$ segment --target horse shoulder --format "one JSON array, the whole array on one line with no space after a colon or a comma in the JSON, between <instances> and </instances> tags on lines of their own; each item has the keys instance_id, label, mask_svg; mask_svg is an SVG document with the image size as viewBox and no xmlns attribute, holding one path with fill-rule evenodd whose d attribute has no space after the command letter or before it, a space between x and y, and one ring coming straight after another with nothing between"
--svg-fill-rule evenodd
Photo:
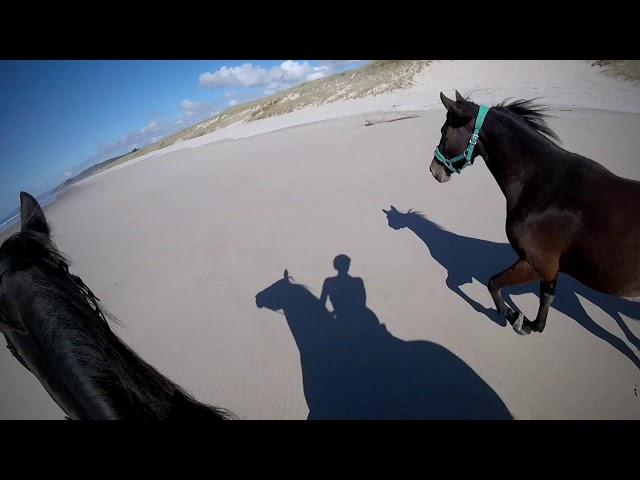
<instances>
[{"instance_id":1,"label":"horse shoulder","mask_svg":"<svg viewBox=\"0 0 640 480\"><path fill-rule=\"evenodd\" d=\"M562 255L573 247L581 235L583 221L581 212L574 210L551 207L543 210L528 212L523 218L510 222L507 227L507 236L511 244L520 257L528 261L540 274L545 279L553 279L558 272Z\"/></svg>"}]
</instances>

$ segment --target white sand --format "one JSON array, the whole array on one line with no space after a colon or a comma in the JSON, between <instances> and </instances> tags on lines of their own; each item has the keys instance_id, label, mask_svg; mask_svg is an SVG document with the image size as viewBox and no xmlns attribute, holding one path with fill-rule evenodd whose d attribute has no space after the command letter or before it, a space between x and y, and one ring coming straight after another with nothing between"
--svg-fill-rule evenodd
<instances>
[{"instance_id":1,"label":"white sand","mask_svg":"<svg viewBox=\"0 0 640 480\"><path fill-rule=\"evenodd\" d=\"M352 259L351 274L364 279L369 306L395 337L405 340L429 340L447 348L460 357L496 391L516 418L640 418L640 399L633 391L640 382L640 371L624 354L577 322L586 315L578 309L570 317L552 307L544 334L521 337L477 312L446 286L447 270L433 258L423 242L408 230L391 231L381 210L392 204L402 210L417 208L451 232L468 237L507 243L504 231L504 198L481 160L446 185L437 184L427 170L444 116L437 93L476 90L475 100L492 102L507 97L547 96L556 108L551 122L567 148L593 158L620 175L640 180L640 114L640 89L595 74L584 62L438 62L412 91L331 105L231 128L151 154L153 161L135 161L83 181L46 210L60 248L74 260L73 269L129 328L115 330L145 359L204 402L227 407L244 419L304 419L307 415L299 354L283 316L255 306L254 295L280 278L284 269L319 296L323 279L336 274L331 265L336 254L347 253ZM0 353L0 418L61 418L62 414L34 378L3 349ZM640 355L608 313L581 296L580 301L590 319ZM376 111L393 118L393 110L417 110L421 117L364 127L364 118ZM475 281L462 289L485 307L493 307L485 286ZM537 309L536 295L514 295L517 305L532 317ZM640 311L633 318L623 317L631 331L640 338ZM268 131L330 118L335 119L260 135ZM495 264L495 272L507 265Z\"/></svg>"}]
</instances>

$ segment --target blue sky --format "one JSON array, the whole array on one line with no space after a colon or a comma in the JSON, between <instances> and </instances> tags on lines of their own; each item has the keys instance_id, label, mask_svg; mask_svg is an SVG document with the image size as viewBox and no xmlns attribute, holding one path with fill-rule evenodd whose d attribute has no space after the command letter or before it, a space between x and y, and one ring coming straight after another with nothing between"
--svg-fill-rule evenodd
<instances>
[{"instance_id":1,"label":"blue sky","mask_svg":"<svg viewBox=\"0 0 640 480\"><path fill-rule=\"evenodd\" d=\"M38 195L52 188L65 179L90 165L145 145L223 110L231 105L272 94L303 82L360 66L363 62L338 60L334 61L277 60L271 61L240 60L236 61L0 61L0 206L0 220L18 205L18 194L21 189Z\"/></svg>"}]
</instances>

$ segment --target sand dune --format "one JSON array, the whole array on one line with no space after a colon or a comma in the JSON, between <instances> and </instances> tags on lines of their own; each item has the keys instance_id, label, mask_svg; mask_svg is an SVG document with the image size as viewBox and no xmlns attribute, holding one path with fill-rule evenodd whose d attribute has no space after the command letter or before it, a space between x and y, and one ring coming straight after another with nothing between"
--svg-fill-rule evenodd
<instances>
[{"instance_id":1,"label":"sand dune","mask_svg":"<svg viewBox=\"0 0 640 480\"><path fill-rule=\"evenodd\" d=\"M46 209L58 245L74 262L73 268L127 328L113 327L140 355L204 402L226 407L246 419L305 419L316 388L331 389L334 402L355 397L339 383L327 386L301 366L299 349L283 315L256 306L255 295L282 277L284 269L318 296L324 279L335 274L331 261L341 252L352 257L351 274L364 280L368 307L400 346L415 341L427 342L478 376L443 367L429 356L400 355L405 368L428 374L420 394L436 409L445 400L438 385L452 385L459 394L492 390L511 416L518 419L595 418L640 418L640 349L640 306L595 294L564 276L544 334L521 337L482 310L493 308L485 277L506 267L511 254L504 231L505 200L482 160L445 185L437 184L427 170L444 116L436 92L456 88L481 101L497 101L509 96L530 97L541 91L551 95L555 118L550 121L567 148L597 160L617 174L640 180L639 148L640 96L636 88L593 73L580 63L518 63L436 62L412 90L356 101L327 105L243 125L180 144L81 181ZM38 382L3 349L0 353L0 417L5 418L63 418ZM425 235L389 228L382 208L418 209L437 225L425 224ZM531 316L537 308L537 286L513 296L516 304ZM337 337L341 350L362 348L368 341L365 327L356 335ZM365 119L392 118L400 111L419 117L365 126ZM361 363L358 379L382 374L384 367L374 368ZM383 391L373 398L378 402L401 402ZM329 361L339 348L329 342L322 351ZM446 285L448 275L460 283L463 295Z\"/></svg>"}]
</instances>

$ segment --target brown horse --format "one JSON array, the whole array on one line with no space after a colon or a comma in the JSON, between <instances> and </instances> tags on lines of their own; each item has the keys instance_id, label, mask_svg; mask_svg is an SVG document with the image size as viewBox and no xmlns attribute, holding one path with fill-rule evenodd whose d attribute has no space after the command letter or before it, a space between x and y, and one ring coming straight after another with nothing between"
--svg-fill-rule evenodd
<instances>
[{"instance_id":1,"label":"brown horse","mask_svg":"<svg viewBox=\"0 0 640 480\"><path fill-rule=\"evenodd\" d=\"M489 108L469 162L464 157L451 169L434 155L429 170L440 183L448 181L454 171L460 171L478 155L482 157L506 198L507 207L506 232L509 242L519 257L513 265L490 278L488 286L499 313L505 316L517 333L524 335L544 329L549 307L553 301L559 272L566 273L593 290L625 298L640 298L640 182L617 176L593 160L565 150L557 144L558 137L545 122L544 108L536 105L530 100L518 100ZM467 150L481 106L465 99L456 91L456 101L439 94L447 112L438 149L447 160ZM540 281L540 305L535 321L530 321L520 312L515 312L504 303L500 292L502 288L520 285Z\"/></svg>"}]
</instances>

